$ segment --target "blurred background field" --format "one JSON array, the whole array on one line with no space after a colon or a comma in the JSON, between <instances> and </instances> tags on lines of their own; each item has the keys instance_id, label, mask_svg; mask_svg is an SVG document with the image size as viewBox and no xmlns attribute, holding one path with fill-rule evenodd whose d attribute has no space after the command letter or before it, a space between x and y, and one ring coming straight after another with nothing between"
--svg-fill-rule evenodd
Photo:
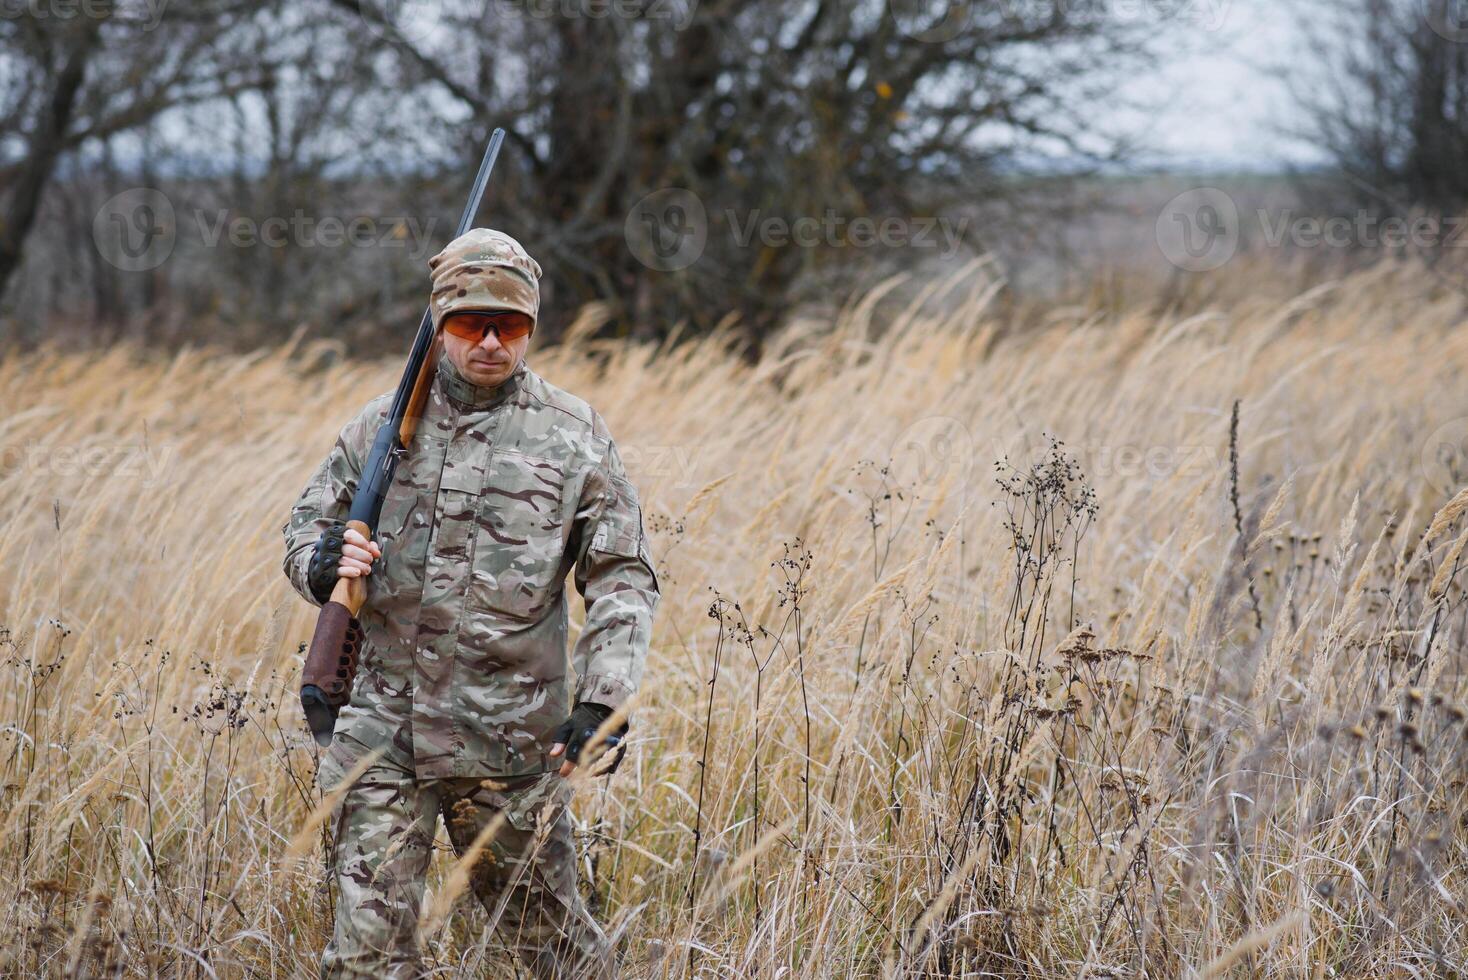
<instances>
[{"instance_id":1,"label":"blurred background field","mask_svg":"<svg viewBox=\"0 0 1468 980\"><path fill-rule=\"evenodd\" d=\"M979 263L893 310L876 286L832 321L797 322L748 358L723 334L661 345L592 340L600 313L588 307L560 345L531 349L532 366L604 412L643 493L664 595L629 761L610 783L583 787L575 803L584 887L622 940L628 976L1047 976L1448 976L1464 968L1465 760L1462 551L1468 532L1462 401L1447 396L1468 366L1463 296L1415 262L1385 263L1295 291L1258 269L1217 286L1229 300L1191 312L1115 312L1074 303L1001 316L989 267ZM395 382L396 360L355 360L330 342L298 340L259 352L35 349L0 361L0 607L3 613L3 969L6 974L296 976L311 972L330 923L319 839L286 853L315 803L313 748L291 693L313 617L280 576L281 528L289 504L356 401ZM506 975L477 906L462 896L423 941L446 975ZM441 897L452 857L444 856L429 889Z\"/></svg>"},{"instance_id":2,"label":"blurred background field","mask_svg":"<svg viewBox=\"0 0 1468 980\"><path fill-rule=\"evenodd\" d=\"M445 243L490 130L510 132L482 218L512 232L544 266L545 337L557 337L586 302L605 304L600 336L660 341L676 326L701 335L724 323L756 347L795 310L830 320L845 301L896 270L921 283L988 255L1022 297L1064 295L1119 271L1150 276L1136 303L1155 299L1154 280L1180 280L1254 249L1278 263L1351 264L1385 255L1451 259L1468 190L1468 35L1463 0L1149 0L1132 3L973 3L968 0L614 0L194 0L24 0L0 19L0 338L24 345L51 338L171 344L204 337L239 350L281 342L298 329L374 351L397 351L401 327L419 312L426 260ZM1426 227L1384 233L1382 223L1420 220Z\"/></svg>"}]
</instances>

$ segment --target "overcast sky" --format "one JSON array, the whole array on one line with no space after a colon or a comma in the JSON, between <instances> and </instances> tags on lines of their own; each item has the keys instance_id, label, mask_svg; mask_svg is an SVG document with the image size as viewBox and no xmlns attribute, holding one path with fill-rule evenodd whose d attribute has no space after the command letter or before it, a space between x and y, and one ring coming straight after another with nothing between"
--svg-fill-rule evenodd
<instances>
[{"instance_id":1,"label":"overcast sky","mask_svg":"<svg viewBox=\"0 0 1468 980\"><path fill-rule=\"evenodd\" d=\"M1154 108L1149 114L1117 113L1118 122L1143 137L1147 146L1163 155L1155 162L1167 166L1277 170L1286 165L1309 165L1322 160L1306 142L1283 135L1282 131L1301 125L1283 74L1310 70L1313 62L1298 19L1303 15L1300 5L1262 0L1112 0L1121 9L1156 18L1160 10L1171 11L1161 47L1165 56L1157 71L1138 74L1122 94Z\"/></svg>"},{"instance_id":2,"label":"overcast sky","mask_svg":"<svg viewBox=\"0 0 1468 980\"><path fill-rule=\"evenodd\" d=\"M1149 70L1132 71L1116 97L1083 109L1106 130L1130 134L1137 142L1132 165L1140 169L1275 171L1325 162L1308 141L1286 135L1304 124L1291 99L1285 73L1301 76L1319 65L1319 55L1309 50L1301 20L1316 0L999 0L1010 4L1106 4L1117 17L1130 19L1154 33L1158 58ZM402 9L425 36L437 28L435 17L417 10L415 3L430 11L445 0L409 0ZM481 7L485 0L465 0Z\"/></svg>"}]
</instances>

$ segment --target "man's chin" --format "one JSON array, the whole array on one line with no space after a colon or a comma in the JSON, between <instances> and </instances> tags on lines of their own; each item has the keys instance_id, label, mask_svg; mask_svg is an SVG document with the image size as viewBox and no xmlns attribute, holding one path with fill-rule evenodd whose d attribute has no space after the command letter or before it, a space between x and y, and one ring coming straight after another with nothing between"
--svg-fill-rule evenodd
<instances>
[{"instance_id":1,"label":"man's chin","mask_svg":"<svg viewBox=\"0 0 1468 980\"><path fill-rule=\"evenodd\" d=\"M476 385L485 387L497 385L507 378L510 372L508 365L482 365L469 363L462 372L467 380Z\"/></svg>"}]
</instances>

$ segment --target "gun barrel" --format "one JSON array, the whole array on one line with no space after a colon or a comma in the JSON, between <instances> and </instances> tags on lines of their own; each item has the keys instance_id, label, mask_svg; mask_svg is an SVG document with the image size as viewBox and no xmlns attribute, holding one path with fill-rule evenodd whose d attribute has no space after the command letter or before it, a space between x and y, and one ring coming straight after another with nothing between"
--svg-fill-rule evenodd
<instances>
[{"instance_id":1,"label":"gun barrel","mask_svg":"<svg viewBox=\"0 0 1468 980\"><path fill-rule=\"evenodd\" d=\"M331 600L323 606L306 660L300 696L303 710L316 741L323 746L331 743L338 711L347 703L355 676L362 633L356 617L365 598L365 584L359 579L340 579ZM399 454L405 449L402 427L410 409L415 411L414 392L427 390L418 383L425 372L434 368L429 359L434 345L432 306L424 312L388 416L375 437L348 514L348 524L370 538L378 524L385 495L393 479ZM478 211L505 135L504 129L496 127L492 134L455 233L456 238L469 230Z\"/></svg>"}]
</instances>

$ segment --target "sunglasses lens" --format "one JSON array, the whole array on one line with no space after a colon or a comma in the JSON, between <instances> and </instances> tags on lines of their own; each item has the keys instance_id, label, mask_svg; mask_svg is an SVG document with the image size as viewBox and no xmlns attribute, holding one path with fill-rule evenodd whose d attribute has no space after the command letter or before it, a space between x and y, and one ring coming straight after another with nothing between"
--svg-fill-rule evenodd
<instances>
[{"instance_id":1,"label":"sunglasses lens","mask_svg":"<svg viewBox=\"0 0 1468 980\"><path fill-rule=\"evenodd\" d=\"M445 332L461 339L477 342L483 340L488 322L485 318L471 315L454 315L446 319L443 323L443 328Z\"/></svg>"},{"instance_id":2,"label":"sunglasses lens","mask_svg":"<svg viewBox=\"0 0 1468 980\"><path fill-rule=\"evenodd\" d=\"M477 342L482 342L490 329L494 329L500 342L517 340L531 333L533 321L522 315L493 317L481 314L468 313L452 315L443 321L443 328L445 332L461 339Z\"/></svg>"},{"instance_id":3,"label":"sunglasses lens","mask_svg":"<svg viewBox=\"0 0 1468 980\"><path fill-rule=\"evenodd\" d=\"M500 320L498 328L498 336L502 341L517 340L525 336L530 332L531 324L528 320L519 318Z\"/></svg>"}]
</instances>

